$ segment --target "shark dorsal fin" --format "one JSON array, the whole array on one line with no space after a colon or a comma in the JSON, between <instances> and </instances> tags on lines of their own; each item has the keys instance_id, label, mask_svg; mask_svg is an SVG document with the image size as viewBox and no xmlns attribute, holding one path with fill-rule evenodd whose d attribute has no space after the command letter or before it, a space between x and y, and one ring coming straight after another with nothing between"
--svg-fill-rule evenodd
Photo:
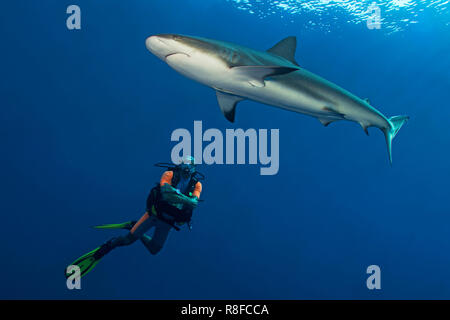
<instances>
[{"instance_id":1,"label":"shark dorsal fin","mask_svg":"<svg viewBox=\"0 0 450 320\"><path fill-rule=\"evenodd\" d=\"M298 66L298 64L295 60L295 55L297 43L297 40L295 36L291 36L282 40L275 45L266 52L268 52L276 55L282 57Z\"/></svg>"}]
</instances>

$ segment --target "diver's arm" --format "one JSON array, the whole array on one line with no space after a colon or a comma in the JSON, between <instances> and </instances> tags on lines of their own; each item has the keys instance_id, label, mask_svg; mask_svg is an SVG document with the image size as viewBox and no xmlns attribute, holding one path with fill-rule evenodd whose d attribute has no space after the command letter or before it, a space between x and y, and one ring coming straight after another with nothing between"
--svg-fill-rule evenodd
<instances>
[{"instance_id":1,"label":"diver's arm","mask_svg":"<svg viewBox=\"0 0 450 320\"><path fill-rule=\"evenodd\" d=\"M171 185L172 183L173 175L173 171L167 171L165 172L164 172L160 180L160 186L163 197L164 199L164 194L173 193L179 193L177 189L176 189Z\"/></svg>"},{"instance_id":2,"label":"diver's arm","mask_svg":"<svg viewBox=\"0 0 450 320\"><path fill-rule=\"evenodd\" d=\"M202 186L201 182L197 182L192 193L192 197L189 198L190 203L187 204L191 206L191 207L195 208L197 207L199 198L202 191Z\"/></svg>"},{"instance_id":3,"label":"diver's arm","mask_svg":"<svg viewBox=\"0 0 450 320\"><path fill-rule=\"evenodd\" d=\"M190 204L187 205L194 209L198 206L198 201L200 197L200 195L202 191L202 186L201 182L197 182L192 193L192 197L188 198L190 199ZM188 225L189 230L192 230L191 220L190 222L189 220ZM181 226L185 224L185 222L183 222L178 225Z\"/></svg>"},{"instance_id":4,"label":"diver's arm","mask_svg":"<svg viewBox=\"0 0 450 320\"><path fill-rule=\"evenodd\" d=\"M194 188L194 192L193 190L192 195L198 199L200 198L200 195L202 191L202 186L201 182L197 182Z\"/></svg>"},{"instance_id":5,"label":"diver's arm","mask_svg":"<svg viewBox=\"0 0 450 320\"><path fill-rule=\"evenodd\" d=\"M173 176L173 171L165 171L162 176L160 180L160 185L161 187L167 184L168 184L170 187L172 182Z\"/></svg>"},{"instance_id":6,"label":"diver's arm","mask_svg":"<svg viewBox=\"0 0 450 320\"><path fill-rule=\"evenodd\" d=\"M192 192L193 197L186 196L180 192L171 185L173 177L173 171L167 171L163 173L160 181L161 191L163 195L163 199L165 194L173 193L177 193L177 197L170 201L190 206L194 208L198 205L198 200L200 196L202 189L202 184L199 182L196 183L193 193Z\"/></svg>"},{"instance_id":7,"label":"diver's arm","mask_svg":"<svg viewBox=\"0 0 450 320\"><path fill-rule=\"evenodd\" d=\"M181 193L178 193L177 201L178 199L179 201L179 203L184 204L190 206L194 208L198 205L198 198L194 196L195 197L189 197Z\"/></svg>"},{"instance_id":8,"label":"diver's arm","mask_svg":"<svg viewBox=\"0 0 450 320\"><path fill-rule=\"evenodd\" d=\"M198 202L196 197L189 197L183 194L166 182L165 184L161 186L161 192L163 200L167 201L171 203L176 203L186 205L193 207L197 206Z\"/></svg>"},{"instance_id":9,"label":"diver's arm","mask_svg":"<svg viewBox=\"0 0 450 320\"><path fill-rule=\"evenodd\" d=\"M200 196L202 190L202 186L201 182L197 182L192 193L190 197L185 196L187 203L184 203L194 208L197 207Z\"/></svg>"}]
</instances>

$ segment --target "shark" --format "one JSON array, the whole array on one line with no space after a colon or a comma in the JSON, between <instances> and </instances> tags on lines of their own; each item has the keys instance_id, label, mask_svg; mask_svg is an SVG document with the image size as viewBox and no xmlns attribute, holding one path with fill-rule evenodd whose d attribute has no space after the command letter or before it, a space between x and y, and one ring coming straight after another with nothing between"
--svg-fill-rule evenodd
<instances>
[{"instance_id":1,"label":"shark","mask_svg":"<svg viewBox=\"0 0 450 320\"><path fill-rule=\"evenodd\" d=\"M358 123L368 136L368 127L378 127L384 134L387 146L389 161L392 166L392 141L409 117L405 115L387 117L371 105L369 99L362 99L333 83L307 70L298 64L295 59L297 40L295 36L285 38L266 51L256 50L232 43L199 37L174 34L158 34L146 38L146 46L148 50L182 75L214 89L216 93L218 103L223 114L230 122L234 122L237 104L244 100L251 100L264 104L315 117L325 126L337 121L346 120Z\"/></svg>"}]
</instances>

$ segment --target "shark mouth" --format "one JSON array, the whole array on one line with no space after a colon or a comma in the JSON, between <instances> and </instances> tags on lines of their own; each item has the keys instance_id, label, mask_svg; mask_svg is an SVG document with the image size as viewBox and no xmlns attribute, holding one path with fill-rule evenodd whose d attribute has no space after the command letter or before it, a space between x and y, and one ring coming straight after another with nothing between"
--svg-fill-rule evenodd
<instances>
[{"instance_id":1,"label":"shark mouth","mask_svg":"<svg viewBox=\"0 0 450 320\"><path fill-rule=\"evenodd\" d=\"M186 53L180 52L175 52L173 53L168 54L165 56L165 60L167 60L168 57L179 54L186 55L184 56L190 57L190 55Z\"/></svg>"}]
</instances>

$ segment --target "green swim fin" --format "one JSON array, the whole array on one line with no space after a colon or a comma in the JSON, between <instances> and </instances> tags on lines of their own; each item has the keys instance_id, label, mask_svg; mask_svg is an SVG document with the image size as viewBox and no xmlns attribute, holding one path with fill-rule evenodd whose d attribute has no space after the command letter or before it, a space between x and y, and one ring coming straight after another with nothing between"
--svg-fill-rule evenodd
<instances>
[{"instance_id":1,"label":"green swim fin","mask_svg":"<svg viewBox=\"0 0 450 320\"><path fill-rule=\"evenodd\" d=\"M130 221L126 222L117 224L107 224L95 226L92 228L101 229L111 229L109 230L120 229L131 230L134 225L135 225L136 221Z\"/></svg>"},{"instance_id":2,"label":"green swim fin","mask_svg":"<svg viewBox=\"0 0 450 320\"><path fill-rule=\"evenodd\" d=\"M101 258L96 258L95 253L102 247L97 247L97 248L89 252L75 260L71 265L76 265L80 268L81 276L81 277L85 275L89 272L97 265ZM66 278L67 278L72 274L68 274L66 270Z\"/></svg>"},{"instance_id":3,"label":"green swim fin","mask_svg":"<svg viewBox=\"0 0 450 320\"><path fill-rule=\"evenodd\" d=\"M104 256L114 249L113 241L117 238L112 238L100 246L84 255L79 258L72 263L72 265L77 265L80 269L81 277L85 275L93 269L99 262ZM68 273L66 268L66 278L70 277L71 274Z\"/></svg>"}]
</instances>

